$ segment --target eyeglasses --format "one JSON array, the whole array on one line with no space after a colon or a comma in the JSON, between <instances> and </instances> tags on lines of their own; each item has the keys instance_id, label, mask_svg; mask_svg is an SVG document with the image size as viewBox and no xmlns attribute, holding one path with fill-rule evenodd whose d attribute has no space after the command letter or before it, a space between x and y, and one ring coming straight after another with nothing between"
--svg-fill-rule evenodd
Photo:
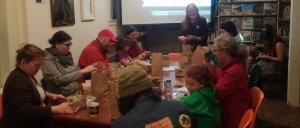
<instances>
[{"instance_id":1,"label":"eyeglasses","mask_svg":"<svg viewBox=\"0 0 300 128\"><path fill-rule=\"evenodd\" d=\"M66 42L68 43L64 43L62 44L68 47L72 46L72 43L70 42Z\"/></svg>"},{"instance_id":2,"label":"eyeglasses","mask_svg":"<svg viewBox=\"0 0 300 128\"><path fill-rule=\"evenodd\" d=\"M220 51L223 49L221 48L217 49L213 49L213 52Z\"/></svg>"}]
</instances>

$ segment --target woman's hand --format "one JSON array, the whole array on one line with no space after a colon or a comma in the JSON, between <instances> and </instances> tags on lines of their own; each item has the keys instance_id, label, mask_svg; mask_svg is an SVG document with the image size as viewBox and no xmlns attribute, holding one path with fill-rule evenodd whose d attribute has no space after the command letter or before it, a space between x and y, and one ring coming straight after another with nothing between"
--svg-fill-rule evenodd
<instances>
[{"instance_id":1,"label":"woman's hand","mask_svg":"<svg viewBox=\"0 0 300 128\"><path fill-rule=\"evenodd\" d=\"M141 60L145 58L146 57L146 53L142 53L136 57L138 60Z\"/></svg>"},{"instance_id":2,"label":"woman's hand","mask_svg":"<svg viewBox=\"0 0 300 128\"><path fill-rule=\"evenodd\" d=\"M259 58L259 59L267 61L271 60L271 57L267 55L261 55L257 57Z\"/></svg>"},{"instance_id":3,"label":"woman's hand","mask_svg":"<svg viewBox=\"0 0 300 128\"><path fill-rule=\"evenodd\" d=\"M59 105L55 106L51 106L51 109L52 113L74 113L75 111L69 106L73 103L68 102L64 102L66 103L63 103Z\"/></svg>"},{"instance_id":4,"label":"woman's hand","mask_svg":"<svg viewBox=\"0 0 300 128\"><path fill-rule=\"evenodd\" d=\"M47 92L45 92L46 96L52 100L60 99L64 99L67 97L64 97L64 96L60 94L56 94Z\"/></svg>"},{"instance_id":5,"label":"woman's hand","mask_svg":"<svg viewBox=\"0 0 300 128\"><path fill-rule=\"evenodd\" d=\"M152 55L151 54L151 52L149 51L144 51L144 53L148 56Z\"/></svg>"},{"instance_id":6,"label":"woman's hand","mask_svg":"<svg viewBox=\"0 0 300 128\"><path fill-rule=\"evenodd\" d=\"M185 36L179 36L178 39L180 42L185 42Z\"/></svg>"},{"instance_id":7,"label":"woman's hand","mask_svg":"<svg viewBox=\"0 0 300 128\"><path fill-rule=\"evenodd\" d=\"M61 99L65 99L67 97L62 96L64 95L58 94L53 94L51 98L52 100Z\"/></svg>"},{"instance_id":8,"label":"woman's hand","mask_svg":"<svg viewBox=\"0 0 300 128\"><path fill-rule=\"evenodd\" d=\"M80 70L82 74L90 73L91 72L97 70L97 66L96 68L95 64L91 64L93 65L90 65L86 67L85 68Z\"/></svg>"}]
</instances>

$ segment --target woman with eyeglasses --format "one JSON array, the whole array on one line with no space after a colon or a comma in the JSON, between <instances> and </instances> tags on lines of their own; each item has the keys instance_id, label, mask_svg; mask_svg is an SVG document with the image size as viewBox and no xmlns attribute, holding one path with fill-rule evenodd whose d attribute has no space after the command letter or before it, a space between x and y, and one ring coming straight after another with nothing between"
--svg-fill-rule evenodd
<instances>
[{"instance_id":1,"label":"woman with eyeglasses","mask_svg":"<svg viewBox=\"0 0 300 128\"><path fill-rule=\"evenodd\" d=\"M45 52L44 50L46 56L44 61L42 65L42 69L43 75L42 83L45 89L50 92L55 93L61 94L65 96L68 96L73 94L78 90L80 86L79 85L76 81L82 79L86 75L88 75L91 71L96 70L95 66L91 65L81 70L74 64L72 55L70 51L71 46L72 42L71 43L72 38L70 35L63 31L57 31L52 37L49 41L51 47L45 49Z\"/></svg>"},{"instance_id":2,"label":"woman with eyeglasses","mask_svg":"<svg viewBox=\"0 0 300 128\"><path fill-rule=\"evenodd\" d=\"M247 85L248 78L246 70L246 66L243 60L246 56L244 50L238 43L232 36L221 35L215 39L212 48L217 59L220 65L219 68L220 69L217 73L218 77L218 81L215 85L216 91L216 95L218 99L221 106L222 124L222 128L237 128L242 117L245 111L249 108L250 102L250 96L248 92L248 83Z\"/></svg>"}]
</instances>

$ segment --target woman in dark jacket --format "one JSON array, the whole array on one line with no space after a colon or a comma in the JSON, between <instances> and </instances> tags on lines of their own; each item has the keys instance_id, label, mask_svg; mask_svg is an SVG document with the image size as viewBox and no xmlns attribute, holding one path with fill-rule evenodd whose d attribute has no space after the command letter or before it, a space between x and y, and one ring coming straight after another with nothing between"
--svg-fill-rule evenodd
<instances>
[{"instance_id":1,"label":"woman in dark jacket","mask_svg":"<svg viewBox=\"0 0 300 128\"><path fill-rule=\"evenodd\" d=\"M188 44L192 46L192 51L194 51L198 45L203 46L207 46L208 29L208 25L206 20L205 18L200 16L198 9L196 5L197 4L192 3L192 4L187 5L186 10L186 17L182 24L182 28L180 36L178 38L180 42Z\"/></svg>"},{"instance_id":2,"label":"woman in dark jacket","mask_svg":"<svg viewBox=\"0 0 300 128\"><path fill-rule=\"evenodd\" d=\"M44 54L42 50L36 46L32 44L26 44L21 48L17 51L17 55L16 59L17 61L16 68L12 71L8 77L4 86L3 93L3 128L38 128L45 127L46 122L53 114L58 113L73 113L74 111L70 106L69 107L70 103L63 103L59 105L55 106L47 106L44 104L45 98L56 99L61 98L65 98L64 96L47 92L43 90L43 89L34 76L38 71L44 59Z\"/></svg>"}]
</instances>

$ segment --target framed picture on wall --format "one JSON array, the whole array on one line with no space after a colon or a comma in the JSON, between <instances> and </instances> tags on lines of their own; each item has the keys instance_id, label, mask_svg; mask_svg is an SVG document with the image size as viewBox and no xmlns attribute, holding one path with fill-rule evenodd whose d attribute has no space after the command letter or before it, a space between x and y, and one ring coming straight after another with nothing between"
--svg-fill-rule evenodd
<instances>
[{"instance_id":1,"label":"framed picture on wall","mask_svg":"<svg viewBox=\"0 0 300 128\"><path fill-rule=\"evenodd\" d=\"M54 27L67 26L74 25L75 23L74 6L74 1L72 0L51 0L51 7L52 25Z\"/></svg>"},{"instance_id":2,"label":"framed picture on wall","mask_svg":"<svg viewBox=\"0 0 300 128\"><path fill-rule=\"evenodd\" d=\"M90 21L95 20L95 10L94 6L95 6L94 0L81 0L81 20L84 21Z\"/></svg>"}]
</instances>

